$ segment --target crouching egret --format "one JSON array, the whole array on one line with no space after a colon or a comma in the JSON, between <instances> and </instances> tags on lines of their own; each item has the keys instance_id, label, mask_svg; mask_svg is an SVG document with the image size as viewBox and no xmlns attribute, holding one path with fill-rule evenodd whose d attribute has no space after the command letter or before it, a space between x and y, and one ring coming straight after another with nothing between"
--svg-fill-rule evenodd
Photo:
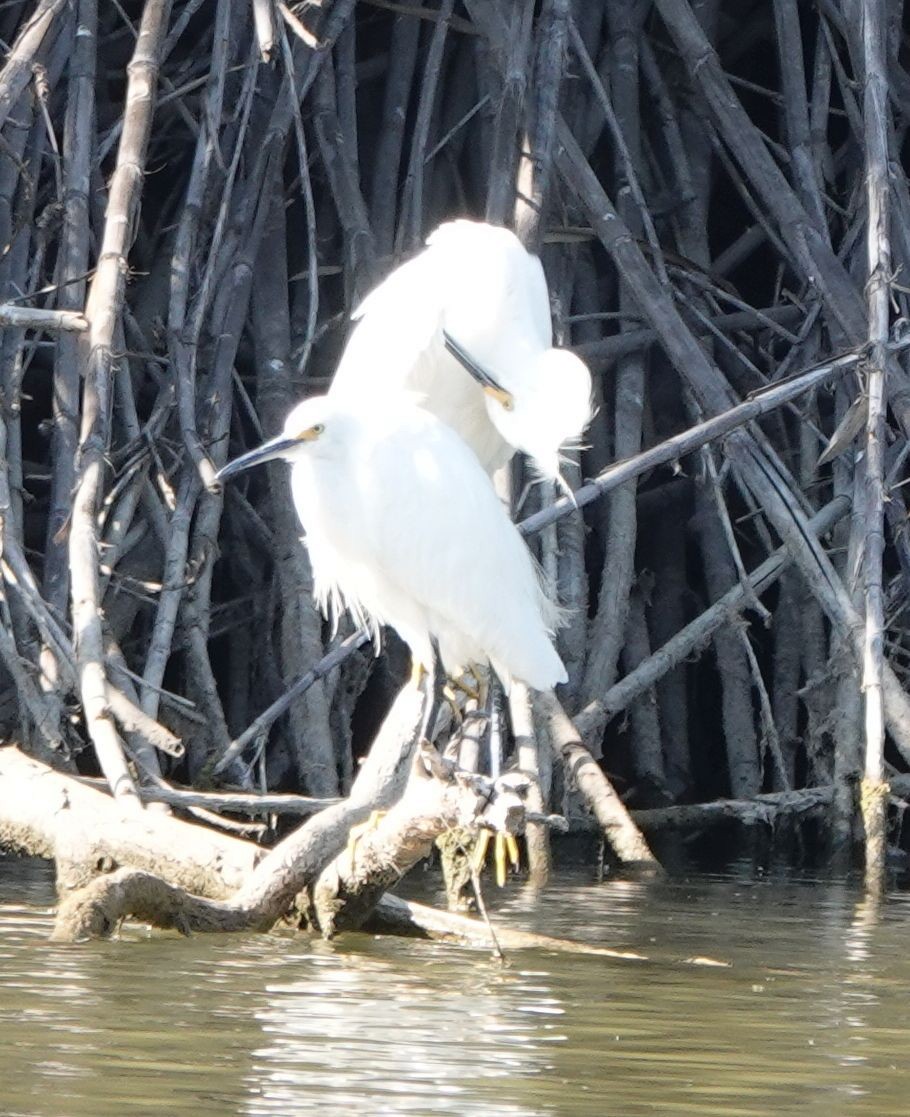
<instances>
[{"instance_id":1,"label":"crouching egret","mask_svg":"<svg viewBox=\"0 0 910 1117\"><path fill-rule=\"evenodd\" d=\"M431 676L421 735L431 735L443 677L439 665L452 676L473 664L491 666L507 688L514 679L536 689L548 689L568 678L550 639L558 611L544 596L534 561L474 454L453 430L406 395L397 394L370 407L356 406L345 396L330 395L308 399L291 410L282 434L226 465L217 476L223 480L253 465L279 458L291 463L291 489L314 573L314 594L325 612L346 605L359 623L393 626Z\"/></svg>"},{"instance_id":2,"label":"crouching egret","mask_svg":"<svg viewBox=\"0 0 910 1117\"><path fill-rule=\"evenodd\" d=\"M442 225L429 236L425 250L395 270L369 294L355 313L356 324L337 369L329 394L362 399L367 392L388 396L407 389L423 396L422 405L454 429L472 449L485 470L491 474L510 459L517 448L529 455L542 475L559 481L559 447L581 435L591 416L591 376L585 364L568 350L553 348L548 290L540 259L527 252L513 232L489 224L461 219Z\"/></svg>"}]
</instances>

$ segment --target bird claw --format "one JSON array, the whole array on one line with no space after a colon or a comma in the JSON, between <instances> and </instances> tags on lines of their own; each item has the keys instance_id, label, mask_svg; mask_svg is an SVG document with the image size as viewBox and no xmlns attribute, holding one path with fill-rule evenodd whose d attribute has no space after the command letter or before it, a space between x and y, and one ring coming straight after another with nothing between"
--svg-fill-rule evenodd
<instances>
[{"instance_id":1,"label":"bird claw","mask_svg":"<svg viewBox=\"0 0 910 1117\"><path fill-rule=\"evenodd\" d=\"M506 883L508 864L516 871L520 865L520 855L517 840L512 833L497 831L494 837L488 829L480 832L473 854L472 865L475 872L480 873L486 860L491 838L493 836L494 851L493 856L493 863L495 867L497 885L502 888Z\"/></svg>"}]
</instances>

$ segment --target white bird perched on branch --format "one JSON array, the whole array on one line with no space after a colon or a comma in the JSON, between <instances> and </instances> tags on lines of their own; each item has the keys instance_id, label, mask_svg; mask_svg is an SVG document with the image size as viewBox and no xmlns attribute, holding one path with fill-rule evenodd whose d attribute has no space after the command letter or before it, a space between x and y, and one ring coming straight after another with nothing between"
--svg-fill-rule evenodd
<instances>
[{"instance_id":1,"label":"white bird perched on branch","mask_svg":"<svg viewBox=\"0 0 910 1117\"><path fill-rule=\"evenodd\" d=\"M444 672L454 675L471 664L491 665L507 689L513 679L546 690L567 679L565 669L550 639L559 611L546 599L531 555L473 453L453 430L405 394L396 394L369 407L355 406L343 395L316 397L297 405L288 416L283 433L225 466L218 475L222 480L258 463L281 457L292 465L291 486L314 572L314 592L324 610L345 604L360 622L391 625L409 646L416 662L428 668L434 702L427 701L422 735L431 733Z\"/></svg>"},{"instance_id":2,"label":"white bird perched on branch","mask_svg":"<svg viewBox=\"0 0 910 1117\"><path fill-rule=\"evenodd\" d=\"M491 474L509 460L517 448L530 456L543 476L559 481L559 450L566 443L579 438L591 417L591 376L585 364L569 350L554 348L547 285L540 259L527 252L513 232L489 224L461 219L442 225L429 236L425 250L395 270L369 294L354 314L356 323L334 377L330 395L346 394L362 403L365 394L387 395L401 390L419 393L422 405L453 428L472 449L485 470Z\"/></svg>"}]
</instances>

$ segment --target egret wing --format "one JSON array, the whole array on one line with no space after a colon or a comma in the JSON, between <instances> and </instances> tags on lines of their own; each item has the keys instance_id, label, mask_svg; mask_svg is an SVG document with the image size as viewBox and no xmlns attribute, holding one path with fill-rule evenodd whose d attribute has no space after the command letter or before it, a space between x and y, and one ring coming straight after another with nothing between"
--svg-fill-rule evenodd
<instances>
[{"instance_id":1,"label":"egret wing","mask_svg":"<svg viewBox=\"0 0 910 1117\"><path fill-rule=\"evenodd\" d=\"M405 390L419 394L426 408L455 430L474 452L484 469L492 472L509 459L512 452L488 417L483 392L445 349L442 327L446 305L464 302L463 288L472 280L466 272L462 254L431 242L428 248L390 274L364 301L355 314L357 322L336 371L331 394L349 393L361 406L366 393L369 407L375 406L377 396L388 398Z\"/></svg>"},{"instance_id":2,"label":"egret wing","mask_svg":"<svg viewBox=\"0 0 910 1117\"><path fill-rule=\"evenodd\" d=\"M439 259L437 270L446 273L445 327L460 344L495 373L507 368L524 354L532 354L550 346L552 337L548 290L540 259L526 250L514 233L506 229L480 222L458 220L440 226L428 240L429 250Z\"/></svg>"},{"instance_id":3,"label":"egret wing","mask_svg":"<svg viewBox=\"0 0 910 1117\"><path fill-rule=\"evenodd\" d=\"M365 495L364 545L367 552L399 594L426 611L448 664L451 656L495 661L509 675L541 689L563 680L566 673L552 645L545 619L546 607L533 560L473 453L452 430L417 408L409 414L398 418L393 437L377 437L359 472Z\"/></svg>"},{"instance_id":4,"label":"egret wing","mask_svg":"<svg viewBox=\"0 0 910 1117\"><path fill-rule=\"evenodd\" d=\"M347 391L360 392L376 389L384 393L398 389L413 390L415 374L436 340L441 337L442 293L430 274L434 265L423 252L395 270L368 295L353 314L355 324L335 373L331 392Z\"/></svg>"}]
</instances>

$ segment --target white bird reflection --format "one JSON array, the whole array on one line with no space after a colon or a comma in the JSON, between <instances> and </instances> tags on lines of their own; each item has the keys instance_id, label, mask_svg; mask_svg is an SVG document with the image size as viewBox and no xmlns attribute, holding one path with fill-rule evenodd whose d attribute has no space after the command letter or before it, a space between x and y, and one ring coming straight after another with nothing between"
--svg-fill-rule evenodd
<instances>
[{"instance_id":1,"label":"white bird reflection","mask_svg":"<svg viewBox=\"0 0 910 1117\"><path fill-rule=\"evenodd\" d=\"M444 1113L509 1117L537 1117L554 1111L535 1103L533 1078L550 1069L548 1046L566 1039L557 1021L564 1009L542 972L503 971L474 956L462 958L463 966L428 956L423 964L416 958L412 975L378 957L346 954L342 965L335 956L301 958L308 975L304 980L267 986L268 1003L255 1013L266 1041L253 1052L247 1112L253 1116L323 1111L330 1100L333 1113L359 1108L372 1114Z\"/></svg>"}]
</instances>

